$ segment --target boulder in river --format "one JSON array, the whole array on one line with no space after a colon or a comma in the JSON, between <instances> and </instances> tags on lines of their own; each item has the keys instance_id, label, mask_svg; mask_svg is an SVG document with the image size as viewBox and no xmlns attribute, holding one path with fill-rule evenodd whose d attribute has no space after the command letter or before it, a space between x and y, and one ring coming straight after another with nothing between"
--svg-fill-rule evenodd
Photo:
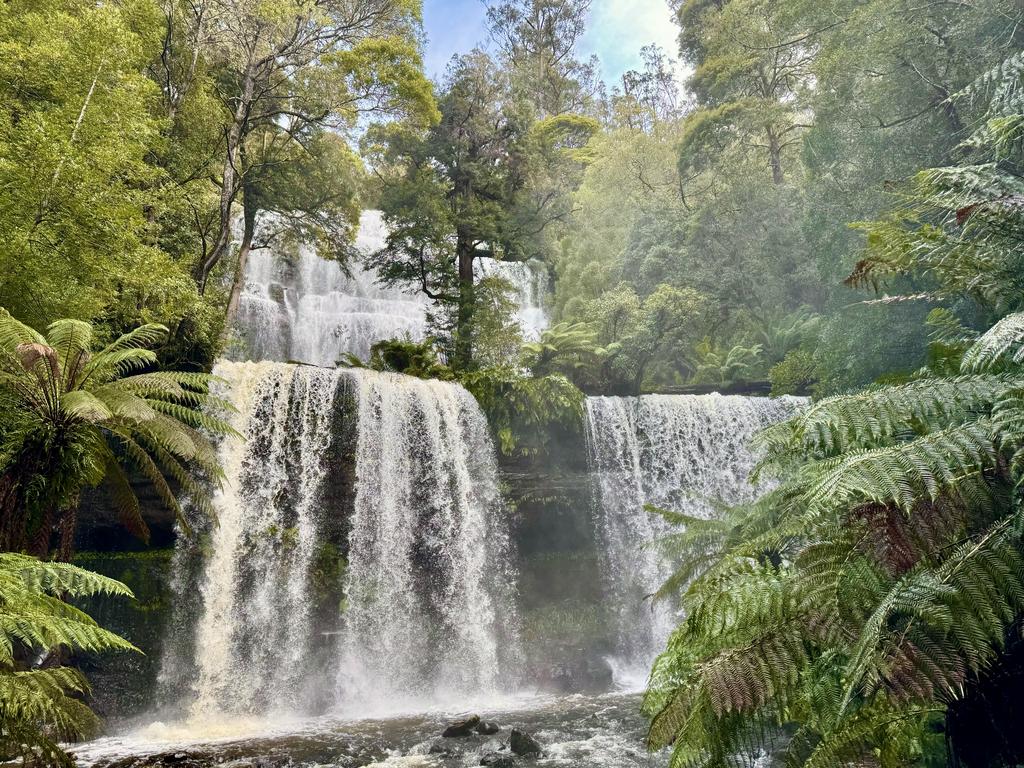
<instances>
[{"instance_id":1,"label":"boulder in river","mask_svg":"<svg viewBox=\"0 0 1024 768\"><path fill-rule=\"evenodd\" d=\"M514 758L509 754L498 752L488 752L481 757L480 766L486 766L489 768L514 768L515 764Z\"/></svg>"},{"instance_id":2,"label":"boulder in river","mask_svg":"<svg viewBox=\"0 0 1024 768\"><path fill-rule=\"evenodd\" d=\"M539 742L532 735L514 728L511 732L509 745L512 752L517 755L527 757L537 757L541 755L543 750Z\"/></svg>"},{"instance_id":3,"label":"boulder in river","mask_svg":"<svg viewBox=\"0 0 1024 768\"><path fill-rule=\"evenodd\" d=\"M498 724L490 721L485 721L481 720L475 727L475 731L479 734L484 735L493 735L499 733L501 729Z\"/></svg>"},{"instance_id":4,"label":"boulder in river","mask_svg":"<svg viewBox=\"0 0 1024 768\"><path fill-rule=\"evenodd\" d=\"M433 741L426 752L431 755L449 756L453 754L453 750L450 744L439 738Z\"/></svg>"},{"instance_id":5,"label":"boulder in river","mask_svg":"<svg viewBox=\"0 0 1024 768\"><path fill-rule=\"evenodd\" d=\"M481 722L479 715L473 715L468 718L448 725L442 733L442 736L448 738L458 738L467 737L473 734L476 728Z\"/></svg>"}]
</instances>

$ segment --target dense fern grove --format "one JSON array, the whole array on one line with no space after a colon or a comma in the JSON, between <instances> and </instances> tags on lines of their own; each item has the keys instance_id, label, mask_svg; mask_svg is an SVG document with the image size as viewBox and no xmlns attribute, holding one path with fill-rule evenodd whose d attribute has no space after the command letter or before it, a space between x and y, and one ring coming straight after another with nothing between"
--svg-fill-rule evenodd
<instances>
[{"instance_id":1,"label":"dense fern grove","mask_svg":"<svg viewBox=\"0 0 1024 768\"><path fill-rule=\"evenodd\" d=\"M681 529L662 544L683 563L656 598L680 598L686 616L652 671L644 706L652 717L648 741L653 748L672 747L672 766L749 765L764 752L784 755L788 766L956 764L1018 765L1024 746L1015 691L1020 690L1024 642L1024 312L1020 311L1024 223L1020 176L1024 145L1024 56L1014 56L952 99L989 104L984 118L960 151L961 163L920 173L903 192L904 204L882 220L862 225L868 232L867 250L849 282L887 290L911 287L913 294L882 297L883 302L941 300L946 305L930 314L931 363L906 380L820 400L791 420L766 430L758 439L764 457L755 473L776 483L767 496L708 521L661 511Z\"/></svg>"}]
</instances>

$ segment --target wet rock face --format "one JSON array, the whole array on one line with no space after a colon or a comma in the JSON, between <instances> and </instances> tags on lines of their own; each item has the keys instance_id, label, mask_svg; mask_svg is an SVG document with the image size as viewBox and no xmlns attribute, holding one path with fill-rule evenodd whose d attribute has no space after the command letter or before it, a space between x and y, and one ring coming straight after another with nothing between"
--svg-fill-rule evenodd
<instances>
[{"instance_id":1,"label":"wet rock face","mask_svg":"<svg viewBox=\"0 0 1024 768\"><path fill-rule=\"evenodd\" d=\"M477 728L481 723L479 715L473 715L466 719L453 723L444 729L442 736L448 738L461 738L470 736L477 732Z\"/></svg>"},{"instance_id":2,"label":"wet rock face","mask_svg":"<svg viewBox=\"0 0 1024 768\"><path fill-rule=\"evenodd\" d=\"M480 721L475 728L476 733L483 735L493 735L500 732L500 726L496 723L488 721Z\"/></svg>"},{"instance_id":3,"label":"wet rock face","mask_svg":"<svg viewBox=\"0 0 1024 768\"><path fill-rule=\"evenodd\" d=\"M543 750L539 742L532 735L514 728L511 732L509 744L510 749L514 754L525 757L538 757L542 754Z\"/></svg>"},{"instance_id":4,"label":"wet rock face","mask_svg":"<svg viewBox=\"0 0 1024 768\"><path fill-rule=\"evenodd\" d=\"M545 689L557 693L601 693L614 689L613 671L604 658L594 656L588 649L579 649L573 653L566 652L561 661L544 669L540 674L539 684Z\"/></svg>"}]
</instances>

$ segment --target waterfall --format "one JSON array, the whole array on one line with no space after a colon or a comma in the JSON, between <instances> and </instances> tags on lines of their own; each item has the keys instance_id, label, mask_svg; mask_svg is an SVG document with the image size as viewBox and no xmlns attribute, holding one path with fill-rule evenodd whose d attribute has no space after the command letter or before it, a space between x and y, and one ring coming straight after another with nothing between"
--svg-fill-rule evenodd
<instances>
[{"instance_id":1,"label":"waterfall","mask_svg":"<svg viewBox=\"0 0 1024 768\"><path fill-rule=\"evenodd\" d=\"M227 480L213 498L216 522L200 545L199 608L191 640L191 671L171 670L169 676L190 679L191 717L199 720L222 714L295 714L358 707L360 712L436 704L452 698L497 691L517 636L507 528L497 491L496 459L483 415L472 396L456 384L360 370L326 369L275 363L220 362L214 370L236 410L229 416L246 440L224 440L219 449ZM169 657L181 664L182 653Z\"/></svg>"},{"instance_id":2,"label":"waterfall","mask_svg":"<svg viewBox=\"0 0 1024 768\"><path fill-rule=\"evenodd\" d=\"M518 302L517 319L526 340L537 340L549 324L547 313L543 305L548 292L546 267L538 261L519 262L501 261L485 257L477 260L474 265L477 277L492 276L505 280L512 285Z\"/></svg>"},{"instance_id":3,"label":"waterfall","mask_svg":"<svg viewBox=\"0 0 1024 768\"><path fill-rule=\"evenodd\" d=\"M350 275L346 275L338 263L320 258L308 244L299 244L297 255L290 258L272 248L254 250L249 257L235 325L241 338L241 346L231 354L238 359L296 361L332 367L347 351L365 360L373 343L390 338L424 339L426 302L420 293L378 286L376 273L357 264L348 265ZM356 243L358 252L366 256L384 246L386 231L379 211L363 211Z\"/></svg>"},{"instance_id":4,"label":"waterfall","mask_svg":"<svg viewBox=\"0 0 1024 768\"><path fill-rule=\"evenodd\" d=\"M313 693L306 685L317 630L313 620L313 565L325 540L324 525L330 512L325 503L325 485L332 442L332 413L339 376L333 371L271 363L220 363L214 369L236 409L231 418L245 440L223 440L219 453L227 481L213 498L216 522L211 528L199 586L200 609L195 632L195 674L193 715L256 710L266 703L283 712L308 708Z\"/></svg>"},{"instance_id":5,"label":"waterfall","mask_svg":"<svg viewBox=\"0 0 1024 768\"><path fill-rule=\"evenodd\" d=\"M671 530L664 520L643 510L644 503L697 516L712 515L711 502L737 503L753 499L759 490L747 481L756 459L748 444L757 431L792 414L803 400L789 397L775 399L716 395L697 396L653 395L638 397L591 397L586 399L587 445L599 495L597 520L603 547L603 565L616 622L617 644L614 664L621 682L641 683L679 618L674 607L664 601L652 605L648 598L672 572L672 566L651 543Z\"/></svg>"},{"instance_id":6,"label":"waterfall","mask_svg":"<svg viewBox=\"0 0 1024 768\"><path fill-rule=\"evenodd\" d=\"M421 340L425 337L427 300L414 289L388 288L378 284L376 271L350 262L347 275L338 263L318 257L310 244L301 243L294 254L283 253L280 248L263 248L250 252L235 325L240 341L229 355L235 359L293 361L331 367L347 352L366 360L374 342L391 338ZM547 292L546 269L538 262L505 262L483 257L476 262L476 276L494 275L508 281L513 287L518 303L517 318L526 338L535 339L549 325L543 303ZM380 211L368 210L361 214L356 250L365 257L384 246L387 233Z\"/></svg>"},{"instance_id":7,"label":"waterfall","mask_svg":"<svg viewBox=\"0 0 1024 768\"><path fill-rule=\"evenodd\" d=\"M425 381L397 375L355 372L359 425L356 455L357 490L350 542L348 608L341 650L340 687L362 712L396 704L406 709L430 701L454 701L497 691L502 662L515 646L515 625L508 535L498 494L496 457L490 442L487 423L474 398L461 386L439 381Z\"/></svg>"}]
</instances>

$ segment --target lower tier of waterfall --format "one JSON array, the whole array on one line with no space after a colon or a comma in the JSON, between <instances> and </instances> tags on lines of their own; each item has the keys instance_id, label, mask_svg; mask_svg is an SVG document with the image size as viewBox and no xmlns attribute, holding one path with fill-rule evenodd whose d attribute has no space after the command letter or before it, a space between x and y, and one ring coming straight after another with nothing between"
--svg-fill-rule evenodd
<instances>
[{"instance_id":1,"label":"lower tier of waterfall","mask_svg":"<svg viewBox=\"0 0 1024 768\"><path fill-rule=\"evenodd\" d=\"M679 618L674 607L667 601L652 604L650 597L672 572L672 564L653 543L671 530L663 519L644 510L645 504L698 516L712 516L714 503L734 504L753 499L759 490L747 480L756 460L749 443L758 431L793 414L803 401L793 397L771 398L712 395L652 395L640 397L591 397L586 400L588 450L598 495L597 515L607 593L613 605L617 627L616 653L613 662L621 683L641 684Z\"/></svg>"},{"instance_id":2,"label":"lower tier of waterfall","mask_svg":"<svg viewBox=\"0 0 1024 768\"><path fill-rule=\"evenodd\" d=\"M165 655L162 678L167 691L188 702L193 720L218 715L342 712L355 705L362 713L428 706L508 688L518 641L507 522L498 496L495 455L481 411L470 394L455 384L360 370L328 369L272 363L220 363L214 369L235 409L229 416L245 440L225 440L219 448L226 478L213 500L216 521L190 545L179 546L176 580L181 605L197 604L192 616L179 616L178 640Z\"/></svg>"}]
</instances>

